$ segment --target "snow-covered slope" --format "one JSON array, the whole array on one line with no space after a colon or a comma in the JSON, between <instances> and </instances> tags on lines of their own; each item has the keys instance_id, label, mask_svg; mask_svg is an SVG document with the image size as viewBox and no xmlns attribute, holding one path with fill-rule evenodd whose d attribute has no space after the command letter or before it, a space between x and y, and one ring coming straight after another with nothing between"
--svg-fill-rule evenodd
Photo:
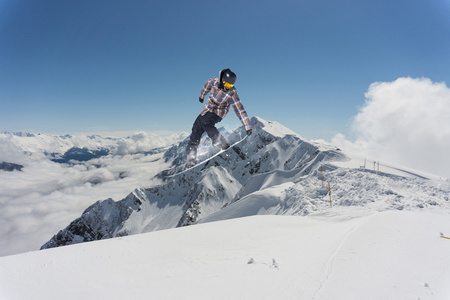
<instances>
[{"instance_id":1,"label":"snow-covered slope","mask_svg":"<svg viewBox=\"0 0 450 300\"><path fill-rule=\"evenodd\" d=\"M327 209L315 217L258 216L229 220L69 246L0 258L0 299L109 299L361 299L450 299L450 240L440 237L441 232L448 235L450 226L449 212L430 212L392 211L373 213L366 209L353 207L337 207Z\"/></svg>"},{"instance_id":2,"label":"snow-covered slope","mask_svg":"<svg viewBox=\"0 0 450 300\"><path fill-rule=\"evenodd\" d=\"M168 150L165 155L166 161L173 163L174 167L157 175L164 181L161 185L147 189L139 188L122 200L116 203L111 200L99 201L86 210L83 215L53 237L43 248L55 247L88 241L141 233L200 223L261 214L292 215L306 215L323 211L332 205L337 206L353 206L364 207L379 211L387 210L420 209L432 206L442 206L448 203L448 192L444 182L433 183L419 176L404 177L365 169L340 168L336 165L352 160L340 150L328 145L311 142L299 136L276 122L268 122L256 117L251 120L254 133L239 146L243 155L230 150L216 157L204 165L173 177L167 177L183 169L186 141ZM244 128L239 128L226 137L232 142L239 140L245 133ZM206 145L211 142L204 137L200 149L212 149ZM203 158L212 155L211 151L205 151Z\"/></svg>"},{"instance_id":3,"label":"snow-covered slope","mask_svg":"<svg viewBox=\"0 0 450 300\"><path fill-rule=\"evenodd\" d=\"M205 218L201 222L215 221L261 214L292 215L308 215L323 211L332 205L334 207L340 206L347 207L354 206L368 208L375 211L394 210L410 210L444 206L450 206L448 184L442 181L434 182L420 178L410 178L384 173L379 173L363 169L339 169L324 172L325 181L323 186L320 172L316 171L311 174L298 178L287 177L285 172L276 172L256 176L245 185L244 192L241 200ZM248 189L255 192L247 193ZM330 202L330 190L331 188L331 205ZM329 189L328 182L332 182Z\"/></svg>"}]
</instances>

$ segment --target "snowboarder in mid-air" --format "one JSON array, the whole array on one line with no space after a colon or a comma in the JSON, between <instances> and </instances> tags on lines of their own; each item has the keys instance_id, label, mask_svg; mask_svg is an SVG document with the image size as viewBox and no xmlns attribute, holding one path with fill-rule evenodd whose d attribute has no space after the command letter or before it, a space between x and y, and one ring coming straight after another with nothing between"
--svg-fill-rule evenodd
<instances>
[{"instance_id":1,"label":"snowboarder in mid-air","mask_svg":"<svg viewBox=\"0 0 450 300\"><path fill-rule=\"evenodd\" d=\"M197 149L202 135L205 131L211 139L214 146L218 146L223 150L228 149L230 146L225 139L219 132L215 126L219 122L226 116L232 105L236 114L245 127L247 135L252 134L252 128L247 114L241 102L236 89L234 85L236 81L236 74L229 69L220 70L219 78L215 77L208 79L202 89L198 100L203 103L206 95L211 91L211 93L202 111L193 124L192 131L186 152L187 157L186 162L186 168L191 168L197 164Z\"/></svg>"}]
</instances>

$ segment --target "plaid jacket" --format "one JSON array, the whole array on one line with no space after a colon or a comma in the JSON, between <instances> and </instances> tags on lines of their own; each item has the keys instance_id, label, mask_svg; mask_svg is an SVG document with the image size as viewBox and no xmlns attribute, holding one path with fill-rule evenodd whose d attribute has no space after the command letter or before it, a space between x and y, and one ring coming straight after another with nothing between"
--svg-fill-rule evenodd
<instances>
[{"instance_id":1,"label":"plaid jacket","mask_svg":"<svg viewBox=\"0 0 450 300\"><path fill-rule=\"evenodd\" d=\"M216 114L223 119L229 111L231 104L235 112L239 119L245 127L246 131L252 129L248 116L241 102L235 87L228 90L223 90L219 89L219 80L216 76L207 81L201 91L200 96L201 99L204 99L207 94L211 91L211 93L206 104L204 106L201 115L204 115L208 112L212 112Z\"/></svg>"}]
</instances>

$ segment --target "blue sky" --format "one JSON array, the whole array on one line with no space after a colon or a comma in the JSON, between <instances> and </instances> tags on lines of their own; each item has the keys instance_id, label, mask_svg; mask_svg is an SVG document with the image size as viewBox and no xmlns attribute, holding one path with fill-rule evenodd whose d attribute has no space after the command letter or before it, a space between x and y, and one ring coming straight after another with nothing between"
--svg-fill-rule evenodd
<instances>
[{"instance_id":1,"label":"blue sky","mask_svg":"<svg viewBox=\"0 0 450 300\"><path fill-rule=\"evenodd\" d=\"M80 132L129 131L189 131L202 106L198 101L198 96L205 81L223 68L231 68L238 76L236 86L248 114L279 122L307 138L331 139L336 133L348 133L350 123L365 100L365 95L371 83L393 81L400 77L428 78L435 82L450 83L450 0L393 0L250 1L120 1L0 0L0 131L25 131L61 134ZM223 124L235 128L241 124L231 110Z\"/></svg>"}]
</instances>

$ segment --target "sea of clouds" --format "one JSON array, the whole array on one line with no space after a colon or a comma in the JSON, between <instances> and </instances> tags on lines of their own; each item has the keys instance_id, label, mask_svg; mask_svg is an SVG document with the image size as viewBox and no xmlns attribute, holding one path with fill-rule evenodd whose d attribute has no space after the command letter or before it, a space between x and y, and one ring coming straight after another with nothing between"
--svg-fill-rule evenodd
<instances>
[{"instance_id":1,"label":"sea of clouds","mask_svg":"<svg viewBox=\"0 0 450 300\"><path fill-rule=\"evenodd\" d=\"M43 134L32 137L23 137L7 133L0 134L0 161L24 165L22 171L9 172L0 170L0 256L36 250L61 229L66 227L71 221L79 217L86 208L97 201L112 198L117 201L123 198L138 187L150 187L160 183L153 177L168 166L162 158L163 153L147 153L151 150L172 145L186 138L186 133L167 135L139 132L125 138L106 139L99 137L78 136L64 137L52 136ZM51 161L48 153L58 152L63 153L72 147L86 147L90 149L105 148L111 151L109 155L74 164L62 164Z\"/></svg>"},{"instance_id":2,"label":"sea of clouds","mask_svg":"<svg viewBox=\"0 0 450 300\"><path fill-rule=\"evenodd\" d=\"M347 151L365 155L369 158L419 170L447 178L450 178L450 156L448 151L450 147L450 90L445 83L436 83L427 78L412 78L406 77L390 82L378 82L371 84L365 96L366 101L352 121L350 138L340 133L330 141L335 145Z\"/></svg>"}]
</instances>

